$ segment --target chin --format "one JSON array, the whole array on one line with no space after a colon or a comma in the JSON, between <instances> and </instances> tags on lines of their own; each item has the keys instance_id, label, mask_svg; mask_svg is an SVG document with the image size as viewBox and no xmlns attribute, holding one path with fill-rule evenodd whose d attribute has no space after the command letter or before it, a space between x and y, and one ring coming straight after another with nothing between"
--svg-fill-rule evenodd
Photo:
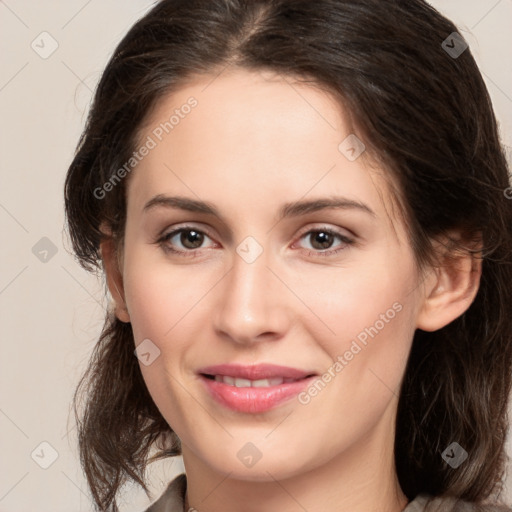
<instances>
[{"instance_id":1,"label":"chin","mask_svg":"<svg viewBox=\"0 0 512 512\"><path fill-rule=\"evenodd\" d=\"M248 461L244 463L242 454L240 461L236 454L234 458L227 460L225 451L222 456L227 463L219 465L219 461L223 458L214 455L211 466L214 471L227 475L232 479L250 482L273 482L276 480L283 480L294 476L304 471L304 467L305 461L294 461L284 453L274 452L270 455L265 455L265 450L262 450L261 458L255 462Z\"/></svg>"}]
</instances>

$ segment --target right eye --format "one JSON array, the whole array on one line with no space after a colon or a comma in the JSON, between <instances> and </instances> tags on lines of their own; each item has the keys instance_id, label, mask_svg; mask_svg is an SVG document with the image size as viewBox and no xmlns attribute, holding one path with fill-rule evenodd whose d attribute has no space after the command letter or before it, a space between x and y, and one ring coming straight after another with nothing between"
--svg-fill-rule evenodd
<instances>
[{"instance_id":1,"label":"right eye","mask_svg":"<svg viewBox=\"0 0 512 512\"><path fill-rule=\"evenodd\" d=\"M163 250L180 256L191 257L198 255L196 251L200 249L205 239L205 237L210 238L206 233L192 226L184 226L165 234L157 240ZM183 248L176 248L180 243Z\"/></svg>"}]
</instances>

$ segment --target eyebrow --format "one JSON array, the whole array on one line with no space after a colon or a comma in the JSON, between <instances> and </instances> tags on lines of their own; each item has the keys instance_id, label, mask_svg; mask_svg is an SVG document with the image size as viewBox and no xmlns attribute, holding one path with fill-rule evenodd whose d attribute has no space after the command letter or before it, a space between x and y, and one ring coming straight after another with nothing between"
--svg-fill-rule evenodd
<instances>
[{"instance_id":1,"label":"eyebrow","mask_svg":"<svg viewBox=\"0 0 512 512\"><path fill-rule=\"evenodd\" d=\"M290 217L295 217L327 209L341 209L345 210L354 209L364 212L376 218L375 212L369 206L359 201L337 196L328 197L312 200L303 200L284 204L279 211L279 220ZM181 196L168 196L160 194L155 196L146 203L142 212L147 212L158 207L170 208L211 215L224 220L218 209L211 203Z\"/></svg>"}]
</instances>

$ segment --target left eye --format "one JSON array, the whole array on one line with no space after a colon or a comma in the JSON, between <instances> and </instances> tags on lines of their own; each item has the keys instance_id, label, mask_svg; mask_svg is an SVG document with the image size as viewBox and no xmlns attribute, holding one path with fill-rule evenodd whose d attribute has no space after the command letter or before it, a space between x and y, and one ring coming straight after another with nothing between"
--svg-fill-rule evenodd
<instances>
[{"instance_id":1,"label":"left eye","mask_svg":"<svg viewBox=\"0 0 512 512\"><path fill-rule=\"evenodd\" d=\"M323 228L319 229L311 230L301 236L301 239L311 240L311 249L325 253L337 252L337 250L324 250L332 248L334 239L338 239L342 242L341 247L342 248L346 245L352 244L353 240L346 236L330 229Z\"/></svg>"}]
</instances>

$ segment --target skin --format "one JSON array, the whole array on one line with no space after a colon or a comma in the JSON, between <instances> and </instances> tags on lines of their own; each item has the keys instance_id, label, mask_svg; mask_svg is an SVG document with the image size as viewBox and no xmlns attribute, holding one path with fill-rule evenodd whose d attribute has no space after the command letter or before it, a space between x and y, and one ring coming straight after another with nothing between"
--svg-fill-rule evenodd
<instances>
[{"instance_id":1,"label":"skin","mask_svg":"<svg viewBox=\"0 0 512 512\"><path fill-rule=\"evenodd\" d=\"M416 265L403 220L394 215L384 171L373 166L367 152L350 162L337 147L353 131L348 114L326 91L269 73L234 70L217 75L199 77L161 100L141 132L141 141L193 95L199 104L152 149L128 178L125 241L118 265L111 240L104 241L101 249L118 319L132 324L136 346L148 337L162 353L150 366L140 365L145 382L159 410L181 440L188 482L186 510L191 506L201 512L249 511L302 511L398 512L404 509L408 501L399 486L393 462L394 423L399 391L415 329L437 330L467 310L477 292L481 268L467 255L446 261L444 266L421 272ZM295 367L323 375L350 347L353 340L397 303L402 308L307 405L294 398L273 410L258 414L235 412L222 407L206 393L195 372L202 366L231 362L250 364L265 362ZM356 208L327 209L278 221L278 210L284 203L335 195L366 204L375 215ZM143 212L145 203L158 194L186 196L215 204L223 218L159 206ZM207 232L200 246L184 245L179 233L163 244L182 251L195 251L195 257L182 257L166 251L155 239L185 225ZM254 262L248 264L235 250L250 235L264 250ZM253 467L245 467L236 454L249 441L263 456ZM334 235L324 250L315 241L322 228L332 229L354 241L348 245ZM323 255L322 251L341 249L337 254Z\"/></svg>"}]
</instances>

